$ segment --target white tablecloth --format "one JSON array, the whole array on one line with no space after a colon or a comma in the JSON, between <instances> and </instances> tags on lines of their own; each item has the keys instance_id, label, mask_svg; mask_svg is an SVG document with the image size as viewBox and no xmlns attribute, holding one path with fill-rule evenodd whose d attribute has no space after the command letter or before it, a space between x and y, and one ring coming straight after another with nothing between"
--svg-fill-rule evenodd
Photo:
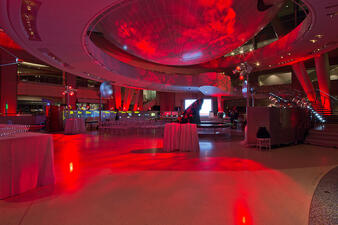
<instances>
[{"instance_id":1,"label":"white tablecloth","mask_svg":"<svg viewBox=\"0 0 338 225\"><path fill-rule=\"evenodd\" d=\"M196 124L189 124L169 123L165 125L164 134L163 147L164 151L170 152L176 150L185 151L189 151L198 152L199 150L199 142Z\"/></svg>"},{"instance_id":2,"label":"white tablecloth","mask_svg":"<svg viewBox=\"0 0 338 225\"><path fill-rule=\"evenodd\" d=\"M47 134L33 133L28 132L26 133L19 133L12 136L4 137L0 137L0 199L19 194L39 186L47 185L55 183L54 160L53 143L52 136Z\"/></svg>"},{"instance_id":3,"label":"white tablecloth","mask_svg":"<svg viewBox=\"0 0 338 225\"><path fill-rule=\"evenodd\" d=\"M64 134L73 134L84 133L86 130L85 126L85 122L84 119L78 118L72 118L70 119L66 119L65 124Z\"/></svg>"}]
</instances>

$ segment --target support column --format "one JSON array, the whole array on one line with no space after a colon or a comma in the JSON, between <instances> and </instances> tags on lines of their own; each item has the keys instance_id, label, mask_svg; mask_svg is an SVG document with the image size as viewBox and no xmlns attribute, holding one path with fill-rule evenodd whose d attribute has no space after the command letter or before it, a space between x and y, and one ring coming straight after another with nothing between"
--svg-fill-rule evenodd
<instances>
[{"instance_id":1,"label":"support column","mask_svg":"<svg viewBox=\"0 0 338 225\"><path fill-rule=\"evenodd\" d=\"M131 88L126 88L125 91L124 101L123 106L123 110L128 111L130 106L131 101L134 94L134 90L136 90Z\"/></svg>"},{"instance_id":2,"label":"support column","mask_svg":"<svg viewBox=\"0 0 338 225\"><path fill-rule=\"evenodd\" d=\"M222 96L217 96L218 110L218 112L224 112L223 101L222 100Z\"/></svg>"},{"instance_id":3,"label":"support column","mask_svg":"<svg viewBox=\"0 0 338 225\"><path fill-rule=\"evenodd\" d=\"M322 105L325 109L330 110L331 110L330 101L329 94L330 96L330 84L329 65L329 60L327 52L326 54L320 55L315 57L315 61L317 77L318 81L319 88L321 92L320 93Z\"/></svg>"},{"instance_id":4,"label":"support column","mask_svg":"<svg viewBox=\"0 0 338 225\"><path fill-rule=\"evenodd\" d=\"M292 82L291 80L292 84L291 82L292 89L298 90L301 91L303 90L301 85L294 71L292 71Z\"/></svg>"},{"instance_id":5,"label":"support column","mask_svg":"<svg viewBox=\"0 0 338 225\"><path fill-rule=\"evenodd\" d=\"M158 92L160 101L160 110L161 112L166 111L173 111L175 106L175 93L169 92Z\"/></svg>"},{"instance_id":6,"label":"support column","mask_svg":"<svg viewBox=\"0 0 338 225\"><path fill-rule=\"evenodd\" d=\"M137 109L142 111L143 109L143 90L140 90L140 92L138 100L138 108L140 109Z\"/></svg>"},{"instance_id":7,"label":"support column","mask_svg":"<svg viewBox=\"0 0 338 225\"><path fill-rule=\"evenodd\" d=\"M17 65L15 64L13 65L12 65L0 67L0 111L1 115L11 115L16 114L17 106ZM5 55L7 54L0 51L0 64L4 64L11 63L15 62L15 59L11 56Z\"/></svg>"},{"instance_id":8,"label":"support column","mask_svg":"<svg viewBox=\"0 0 338 225\"><path fill-rule=\"evenodd\" d=\"M314 102L316 98L315 91L313 87L312 83L308 74L305 68L304 62L299 62L292 65L293 71L294 71L296 76L300 83L308 98L311 102Z\"/></svg>"},{"instance_id":9,"label":"support column","mask_svg":"<svg viewBox=\"0 0 338 225\"><path fill-rule=\"evenodd\" d=\"M107 107L108 105L107 110L115 110L116 109L115 104L115 99L111 98L110 98L108 99L107 100Z\"/></svg>"},{"instance_id":10,"label":"support column","mask_svg":"<svg viewBox=\"0 0 338 225\"><path fill-rule=\"evenodd\" d=\"M121 97L121 87L115 86L113 86L113 93L115 102L115 106L117 108L115 109L122 110Z\"/></svg>"},{"instance_id":11,"label":"support column","mask_svg":"<svg viewBox=\"0 0 338 225\"><path fill-rule=\"evenodd\" d=\"M76 89L77 87L76 80L76 76L72 74L66 73L66 85L71 86L72 86L73 89ZM76 110L77 109L76 105L77 101L77 94L75 91L73 96L69 96L69 105L70 105L72 110Z\"/></svg>"},{"instance_id":12,"label":"support column","mask_svg":"<svg viewBox=\"0 0 338 225\"><path fill-rule=\"evenodd\" d=\"M138 104L140 92L140 90L135 90L136 92L136 94L135 94L133 99L134 103L133 111L138 111L138 107L139 109Z\"/></svg>"}]
</instances>

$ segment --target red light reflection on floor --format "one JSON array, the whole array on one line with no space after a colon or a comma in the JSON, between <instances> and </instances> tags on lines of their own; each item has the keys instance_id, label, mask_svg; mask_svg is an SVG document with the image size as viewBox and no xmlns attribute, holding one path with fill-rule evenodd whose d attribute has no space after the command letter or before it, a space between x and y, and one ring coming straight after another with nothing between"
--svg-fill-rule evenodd
<instances>
[{"instance_id":1,"label":"red light reflection on floor","mask_svg":"<svg viewBox=\"0 0 338 225\"><path fill-rule=\"evenodd\" d=\"M71 161L69 164L69 172L72 173L74 169L73 167L73 163Z\"/></svg>"},{"instance_id":2,"label":"red light reflection on floor","mask_svg":"<svg viewBox=\"0 0 338 225\"><path fill-rule=\"evenodd\" d=\"M249 207L245 200L240 198L241 199L237 199L234 204L234 225L253 225L253 221L251 213L249 209Z\"/></svg>"}]
</instances>

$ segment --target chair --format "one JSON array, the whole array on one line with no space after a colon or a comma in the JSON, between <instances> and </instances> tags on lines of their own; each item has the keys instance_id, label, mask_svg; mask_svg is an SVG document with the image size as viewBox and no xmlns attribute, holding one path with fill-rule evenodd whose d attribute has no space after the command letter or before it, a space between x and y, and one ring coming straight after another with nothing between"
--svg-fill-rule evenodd
<instances>
[{"instance_id":1,"label":"chair","mask_svg":"<svg viewBox=\"0 0 338 225\"><path fill-rule=\"evenodd\" d=\"M271 150L271 138L257 138L256 149L257 147L259 151L262 151L262 148L265 148L267 150Z\"/></svg>"}]
</instances>

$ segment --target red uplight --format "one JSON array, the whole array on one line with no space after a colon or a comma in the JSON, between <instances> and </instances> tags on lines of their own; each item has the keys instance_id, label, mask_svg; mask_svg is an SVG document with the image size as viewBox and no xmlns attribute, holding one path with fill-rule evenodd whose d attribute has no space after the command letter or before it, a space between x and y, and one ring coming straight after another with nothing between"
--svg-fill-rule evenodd
<instances>
[{"instance_id":1,"label":"red uplight","mask_svg":"<svg viewBox=\"0 0 338 225\"><path fill-rule=\"evenodd\" d=\"M244 76L240 75L239 78L240 80L244 80Z\"/></svg>"},{"instance_id":2,"label":"red uplight","mask_svg":"<svg viewBox=\"0 0 338 225\"><path fill-rule=\"evenodd\" d=\"M63 92L62 91L62 95L65 95L67 93Z\"/></svg>"},{"instance_id":3,"label":"red uplight","mask_svg":"<svg viewBox=\"0 0 338 225\"><path fill-rule=\"evenodd\" d=\"M237 71L240 71L242 69L240 68L242 67L238 66L236 68Z\"/></svg>"},{"instance_id":4,"label":"red uplight","mask_svg":"<svg viewBox=\"0 0 338 225\"><path fill-rule=\"evenodd\" d=\"M70 96L73 96L74 94L74 92L70 92Z\"/></svg>"},{"instance_id":5,"label":"red uplight","mask_svg":"<svg viewBox=\"0 0 338 225\"><path fill-rule=\"evenodd\" d=\"M69 172L72 173L74 169L73 164L71 161L69 164Z\"/></svg>"}]
</instances>

